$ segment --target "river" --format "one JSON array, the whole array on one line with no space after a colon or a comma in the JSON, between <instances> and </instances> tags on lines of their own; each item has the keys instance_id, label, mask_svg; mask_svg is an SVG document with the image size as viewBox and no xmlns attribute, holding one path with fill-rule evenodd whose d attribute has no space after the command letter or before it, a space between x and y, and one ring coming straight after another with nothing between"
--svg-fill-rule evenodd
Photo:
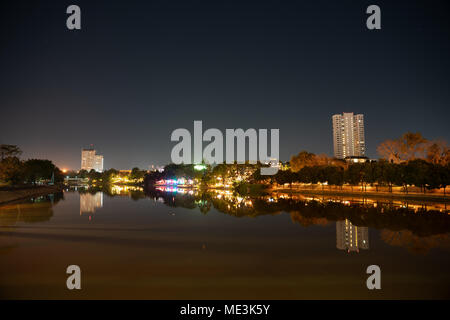
<instances>
[{"instance_id":1,"label":"river","mask_svg":"<svg viewBox=\"0 0 450 320\"><path fill-rule=\"evenodd\" d=\"M255 197L238 196L226 191L202 192L170 188L143 192L140 188L114 187L109 190L90 189L70 190L0 207L0 298L8 299L226 299L383 299L450 298L450 216L444 203L393 201L389 199L371 199L293 195L281 193ZM81 270L81 290L68 290L66 286L66 267L77 264ZM366 268L371 265L379 265L381 272L381 290L368 290Z\"/></svg>"}]
</instances>

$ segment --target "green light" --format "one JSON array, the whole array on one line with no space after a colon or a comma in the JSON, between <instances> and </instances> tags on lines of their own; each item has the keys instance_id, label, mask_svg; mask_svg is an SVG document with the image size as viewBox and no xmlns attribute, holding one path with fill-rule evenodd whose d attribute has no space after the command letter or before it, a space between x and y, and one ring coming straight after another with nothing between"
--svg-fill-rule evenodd
<instances>
[{"instance_id":1,"label":"green light","mask_svg":"<svg viewBox=\"0 0 450 320\"><path fill-rule=\"evenodd\" d=\"M206 165L202 164L198 164L194 166L194 169L199 171L204 170L206 169Z\"/></svg>"}]
</instances>

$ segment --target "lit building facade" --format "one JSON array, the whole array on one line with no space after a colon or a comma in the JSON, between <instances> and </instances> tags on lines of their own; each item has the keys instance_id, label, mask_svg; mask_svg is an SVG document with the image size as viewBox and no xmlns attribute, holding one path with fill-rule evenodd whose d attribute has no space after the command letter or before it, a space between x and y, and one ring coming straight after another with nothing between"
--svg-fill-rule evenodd
<instances>
[{"instance_id":1,"label":"lit building facade","mask_svg":"<svg viewBox=\"0 0 450 320\"><path fill-rule=\"evenodd\" d=\"M368 227L360 227L353 225L348 219L344 219L346 220L336 222L336 244L337 248L341 250L345 250L348 252L359 252L360 249L369 249L369 242Z\"/></svg>"},{"instance_id":2,"label":"lit building facade","mask_svg":"<svg viewBox=\"0 0 450 320\"><path fill-rule=\"evenodd\" d=\"M334 156L339 159L344 159L347 157L361 157L365 155L365 144L364 121L364 116L361 114L354 115L353 113L345 113L341 114L332 115L334 149Z\"/></svg>"},{"instance_id":3,"label":"lit building facade","mask_svg":"<svg viewBox=\"0 0 450 320\"><path fill-rule=\"evenodd\" d=\"M98 172L102 172L103 170L103 156L101 155L96 154L96 150L92 149L82 149L81 156L81 169L83 170L90 171L93 169Z\"/></svg>"}]
</instances>

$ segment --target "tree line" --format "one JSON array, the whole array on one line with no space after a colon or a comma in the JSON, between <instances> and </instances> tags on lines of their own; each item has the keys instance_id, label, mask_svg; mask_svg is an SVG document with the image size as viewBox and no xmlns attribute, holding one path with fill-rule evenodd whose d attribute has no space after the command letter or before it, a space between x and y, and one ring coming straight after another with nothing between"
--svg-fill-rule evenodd
<instances>
[{"instance_id":1,"label":"tree line","mask_svg":"<svg viewBox=\"0 0 450 320\"><path fill-rule=\"evenodd\" d=\"M86 179L91 183L102 184L111 184L115 183L130 184L134 184L144 178L146 171L142 170L135 166L130 172L124 172L113 168L100 172L93 169L89 171L82 169L78 171L69 171L66 175L71 178L75 178Z\"/></svg>"},{"instance_id":2,"label":"tree line","mask_svg":"<svg viewBox=\"0 0 450 320\"><path fill-rule=\"evenodd\" d=\"M319 183L340 186L347 184L354 186L360 185L365 190L367 185L375 186L378 192L378 186L388 186L390 193L393 185L402 186L407 193L409 185L414 185L418 187L424 192L428 189L444 188L444 193L450 179L450 149L444 140L429 140L423 137L421 133L407 132L398 138L382 142L377 149L381 159L377 161L367 161L363 163L349 163L341 159L330 158L325 155L317 155L304 151L292 157L290 161L290 171L280 171L272 178L276 183L281 184L300 182L301 183ZM264 177L256 177L256 178L264 181Z\"/></svg>"},{"instance_id":3,"label":"tree line","mask_svg":"<svg viewBox=\"0 0 450 320\"><path fill-rule=\"evenodd\" d=\"M434 164L421 159L416 159L403 163L396 164L385 160L375 161L370 161L363 163L353 163L346 166L326 165L304 166L299 171L295 172L291 170L279 171L274 177L268 178L281 185L296 183L310 183L315 184L319 183L337 186L343 186L343 184L348 184L352 186L360 186L365 191L368 185L375 186L378 192L378 186L387 186L391 193L393 186L402 186L405 192L408 192L408 186L414 185L420 188L422 192L432 189L444 188L445 195L445 189L450 183L450 165L446 165ZM257 171L255 179L261 181L267 180L266 176L259 176Z\"/></svg>"},{"instance_id":4,"label":"tree line","mask_svg":"<svg viewBox=\"0 0 450 320\"><path fill-rule=\"evenodd\" d=\"M360 186L364 192L368 186L374 186L377 192L379 186L387 186L390 193L394 186L402 186L405 192L408 192L408 187L412 185L420 188L422 192L433 189L444 188L444 194L450 182L450 164L435 163L422 159L417 159L396 163L382 159L375 161L368 161L361 163L349 163L343 160L314 155L315 154L304 151L292 157L290 163L290 168L279 170L277 174L272 176L265 176L260 174L261 164L221 164L213 166L206 165L202 171L195 170L195 165L179 165L171 164L166 166L164 172L152 172L145 175L144 183L147 187L153 185L160 179L175 179L183 177L189 179L195 179L202 186L208 187L215 184L219 177L223 181L235 181L232 185L239 190L250 192L252 185L259 184L271 185L276 184L281 185L299 183L341 186L345 184L352 186Z\"/></svg>"},{"instance_id":5,"label":"tree line","mask_svg":"<svg viewBox=\"0 0 450 320\"><path fill-rule=\"evenodd\" d=\"M394 163L400 163L418 159L422 159L434 164L447 165L450 161L450 149L444 140L431 140L424 138L420 132L413 133L411 132L407 132L400 137L395 139L387 139L378 146L377 151L382 158Z\"/></svg>"},{"instance_id":6,"label":"tree line","mask_svg":"<svg viewBox=\"0 0 450 320\"><path fill-rule=\"evenodd\" d=\"M15 185L30 184L34 185L40 183L48 182L53 178L54 183L62 182L64 178L62 171L51 162L53 161L42 159L34 159L22 160L18 158L22 152L18 146L1 144L0 147L0 153L1 157L0 164L0 181L8 185Z\"/></svg>"}]
</instances>

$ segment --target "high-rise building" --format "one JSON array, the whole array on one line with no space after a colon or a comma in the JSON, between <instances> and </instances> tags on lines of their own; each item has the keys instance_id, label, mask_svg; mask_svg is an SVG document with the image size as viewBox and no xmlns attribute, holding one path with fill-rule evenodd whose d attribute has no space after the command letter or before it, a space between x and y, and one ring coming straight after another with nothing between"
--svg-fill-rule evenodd
<instances>
[{"instance_id":1,"label":"high-rise building","mask_svg":"<svg viewBox=\"0 0 450 320\"><path fill-rule=\"evenodd\" d=\"M103 170L103 157L102 155L98 155L96 154L96 150L92 149L82 149L81 156L81 169L84 170L82 169L89 171L93 169L98 172L102 172Z\"/></svg>"},{"instance_id":2,"label":"high-rise building","mask_svg":"<svg viewBox=\"0 0 450 320\"><path fill-rule=\"evenodd\" d=\"M99 172L102 172L103 170L103 155L95 155L94 162L94 169Z\"/></svg>"},{"instance_id":3,"label":"high-rise building","mask_svg":"<svg viewBox=\"0 0 450 320\"><path fill-rule=\"evenodd\" d=\"M336 222L336 244L337 248L341 250L347 250L348 253L354 251L359 252L359 249L369 249L369 244L368 227L360 227L353 225L348 219L344 219L346 220Z\"/></svg>"},{"instance_id":4,"label":"high-rise building","mask_svg":"<svg viewBox=\"0 0 450 320\"><path fill-rule=\"evenodd\" d=\"M332 115L334 148L334 156L340 159L344 159L347 157L363 157L365 154L364 120L364 116L360 114L355 115L352 113L345 113L341 114Z\"/></svg>"}]
</instances>

